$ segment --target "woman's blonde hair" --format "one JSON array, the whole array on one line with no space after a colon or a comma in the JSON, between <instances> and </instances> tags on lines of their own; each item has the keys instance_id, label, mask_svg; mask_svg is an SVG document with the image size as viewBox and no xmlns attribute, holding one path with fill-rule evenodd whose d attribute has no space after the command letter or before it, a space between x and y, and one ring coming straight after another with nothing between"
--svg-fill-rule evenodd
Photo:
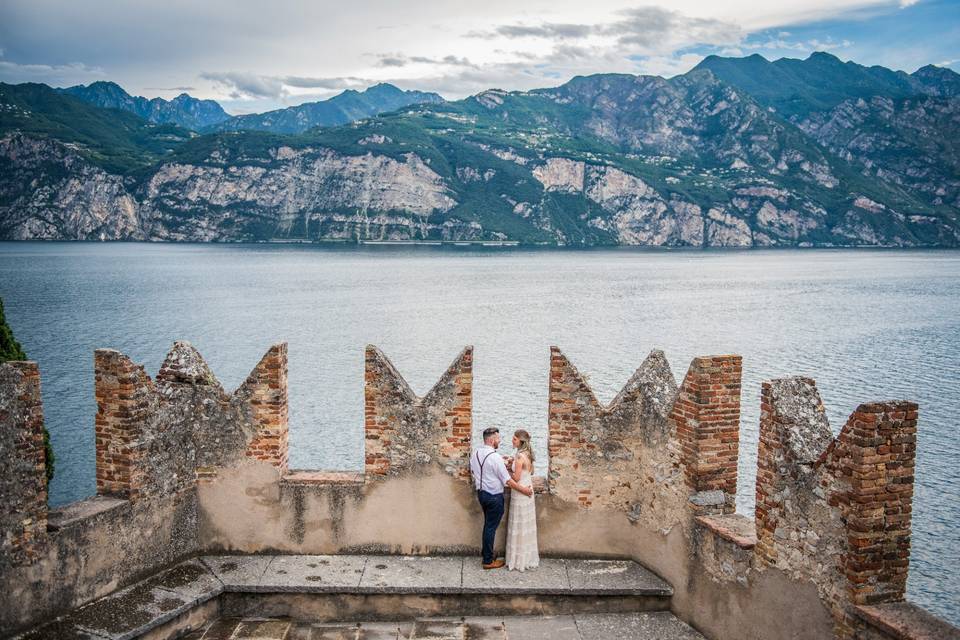
<instances>
[{"instance_id":1,"label":"woman's blonde hair","mask_svg":"<svg viewBox=\"0 0 960 640\"><path fill-rule=\"evenodd\" d=\"M524 453L529 459L532 465L535 459L534 453L531 444L531 435L525 430L519 429L515 431L514 436L520 440L520 444L517 448L517 453Z\"/></svg>"}]
</instances>

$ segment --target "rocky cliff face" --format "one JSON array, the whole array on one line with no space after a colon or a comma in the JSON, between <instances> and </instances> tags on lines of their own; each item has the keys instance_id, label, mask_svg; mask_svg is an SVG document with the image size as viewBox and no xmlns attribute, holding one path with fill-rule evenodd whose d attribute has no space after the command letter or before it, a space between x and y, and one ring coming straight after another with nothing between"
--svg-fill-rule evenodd
<instances>
[{"instance_id":1,"label":"rocky cliff face","mask_svg":"<svg viewBox=\"0 0 960 640\"><path fill-rule=\"evenodd\" d=\"M809 68L794 65L762 67L795 83L823 71L854 74L847 93L839 80L801 107L767 91L762 102L703 68L673 79L612 74L577 78L560 87L526 92L489 91L456 103L422 104L345 126L292 136L259 133L220 133L173 140L152 128L123 139L127 149L147 149L133 170L117 172L122 157L101 160L107 143L93 136L106 120L89 117L97 126L62 128L61 139L44 133L60 115L51 105L41 126L29 129L39 98L18 104L0 141L0 238L123 239L204 241L309 240L500 240L567 245L612 244L707 247L826 246L960 246L960 98L955 97L951 76L929 70L911 75L852 67L820 57ZM894 93L922 89L912 97L853 97L866 78ZM773 105L792 104L789 118ZM6 117L0 104L0 132Z\"/></svg>"},{"instance_id":2,"label":"rocky cliff face","mask_svg":"<svg viewBox=\"0 0 960 640\"><path fill-rule=\"evenodd\" d=\"M79 239L102 240L146 239L139 217L140 205L127 189L122 178L99 169L62 143L15 134L0 138L0 221L0 237L17 240L42 239Z\"/></svg>"},{"instance_id":3,"label":"rocky cliff face","mask_svg":"<svg viewBox=\"0 0 960 640\"><path fill-rule=\"evenodd\" d=\"M6 196L0 208L0 236L11 239L230 241L268 239L420 240L510 239L510 235L489 229L465 216L446 215L460 207L456 185L440 176L414 153L397 159L371 153L349 156L323 148L294 149L284 146L271 150L271 166L166 163L141 182L106 173L61 143L10 134L0 140L0 159L16 169L5 174L0 186ZM586 200L590 205L580 222L622 244L658 246L788 246L806 243L818 234L832 234L835 243L906 246L917 244L908 229L901 232L879 229L877 219L893 216L904 227L913 221L862 195L854 199L838 224L829 229L827 211L790 190L764 186L742 187L708 208L678 194L663 193L640 178L613 167L593 165L578 160L551 158L532 164L530 176L543 188L538 200L511 203L513 215L554 236L561 243L571 243L571 235L550 222L549 201L554 194ZM473 182L483 181L480 168L459 171Z\"/></svg>"},{"instance_id":4,"label":"rocky cliff face","mask_svg":"<svg viewBox=\"0 0 960 640\"><path fill-rule=\"evenodd\" d=\"M308 228L328 238L401 239L440 236L451 240L479 236L467 223L430 223L430 214L446 212L455 205L443 180L413 153L400 160L375 155L343 156L326 149L294 150L284 146L273 150L277 165L272 167L163 164L142 185L102 171L64 144L20 135L8 135L0 140L0 158L15 169L0 182L6 202L0 206L0 237L11 239L144 240L221 241L295 237L301 239Z\"/></svg>"}]
</instances>

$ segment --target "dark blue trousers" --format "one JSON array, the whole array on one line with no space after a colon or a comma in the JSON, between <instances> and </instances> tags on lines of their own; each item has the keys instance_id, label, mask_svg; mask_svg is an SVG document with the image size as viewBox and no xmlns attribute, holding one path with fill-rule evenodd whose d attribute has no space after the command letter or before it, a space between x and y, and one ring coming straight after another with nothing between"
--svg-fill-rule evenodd
<instances>
[{"instance_id":1,"label":"dark blue trousers","mask_svg":"<svg viewBox=\"0 0 960 640\"><path fill-rule=\"evenodd\" d=\"M492 563L494 559L494 542L497 529L504 513L504 494L492 494L482 490L478 490L477 495L484 514L484 521L482 543L482 560L484 564Z\"/></svg>"}]
</instances>

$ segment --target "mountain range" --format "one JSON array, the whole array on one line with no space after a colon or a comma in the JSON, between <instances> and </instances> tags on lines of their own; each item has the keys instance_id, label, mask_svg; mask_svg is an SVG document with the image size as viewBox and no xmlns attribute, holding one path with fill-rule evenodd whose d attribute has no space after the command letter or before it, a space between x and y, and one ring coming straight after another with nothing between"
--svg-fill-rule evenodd
<instances>
[{"instance_id":1,"label":"mountain range","mask_svg":"<svg viewBox=\"0 0 960 640\"><path fill-rule=\"evenodd\" d=\"M402 91L388 84L266 114L220 118L213 107L186 95L151 106L100 87L93 95L117 94L110 102L75 88L56 90L37 84L0 86L0 238L185 240L190 241L317 240L514 240L524 243L575 245L623 244L665 246L960 246L960 74L930 65L910 74L843 61L823 52L803 60L708 57L689 73L670 78L609 73L576 78L558 87L526 91L489 90L463 100L446 102L434 94Z\"/></svg>"},{"instance_id":2,"label":"mountain range","mask_svg":"<svg viewBox=\"0 0 960 640\"><path fill-rule=\"evenodd\" d=\"M347 90L329 99L258 114L231 116L214 100L200 100L183 93L169 101L161 98L150 99L132 96L114 82L99 81L86 85L73 86L60 90L95 106L131 112L152 123L172 124L202 132L254 130L281 133L299 133L318 126L337 126L413 104L442 102L443 98L437 94L417 91L405 91L386 83L377 84L363 91Z\"/></svg>"},{"instance_id":3,"label":"mountain range","mask_svg":"<svg viewBox=\"0 0 960 640\"><path fill-rule=\"evenodd\" d=\"M104 81L100 81L85 85L75 85L61 90L66 93L96 106L109 109L117 109L133 113L152 123L177 125L198 130L227 120L231 118L215 100L200 100L183 93L169 101L161 98L150 99L132 96L116 83Z\"/></svg>"}]
</instances>

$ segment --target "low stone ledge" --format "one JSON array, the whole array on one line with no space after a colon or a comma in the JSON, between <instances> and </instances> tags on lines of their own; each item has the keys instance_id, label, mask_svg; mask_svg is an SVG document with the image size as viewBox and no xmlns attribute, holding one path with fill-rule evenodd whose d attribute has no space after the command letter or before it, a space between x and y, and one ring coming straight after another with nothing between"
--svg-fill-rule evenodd
<instances>
[{"instance_id":1,"label":"low stone ledge","mask_svg":"<svg viewBox=\"0 0 960 640\"><path fill-rule=\"evenodd\" d=\"M55 638L82 638L124 640L140 637L186 615L217 597L265 597L304 595L367 598L374 596L431 596L450 599L523 596L553 598L559 607L585 606L591 611L605 603L634 608L666 609L673 590L669 584L633 560L604 560L544 558L539 569L518 574L504 570L495 572L483 571L476 556L279 555L243 555L201 556L187 560L146 579L73 610L51 622L18 636L16 640L51 640Z\"/></svg>"},{"instance_id":2,"label":"low stone ledge","mask_svg":"<svg viewBox=\"0 0 960 640\"><path fill-rule=\"evenodd\" d=\"M477 557L449 556L307 555L232 555L228 556L204 556L200 559L224 585L228 591L269 593L339 593L362 594L402 593L567 595L574 596L639 596L670 597L674 591L670 585L642 566L631 560L543 558L539 569L524 573L483 571Z\"/></svg>"},{"instance_id":3,"label":"low stone ledge","mask_svg":"<svg viewBox=\"0 0 960 640\"><path fill-rule=\"evenodd\" d=\"M89 638L113 640L126 640L140 637L220 595L223 591L223 585L198 559L191 559L140 582L82 606L51 622L16 637L16 640L52 640L56 638Z\"/></svg>"},{"instance_id":4,"label":"low stone ledge","mask_svg":"<svg viewBox=\"0 0 960 640\"><path fill-rule=\"evenodd\" d=\"M281 482L287 484L322 485L349 485L364 484L365 480L364 472L336 471L292 470L282 476Z\"/></svg>"},{"instance_id":5,"label":"low stone ledge","mask_svg":"<svg viewBox=\"0 0 960 640\"><path fill-rule=\"evenodd\" d=\"M739 514L726 514L728 515L697 516L696 522L720 537L732 543L745 550L753 549L757 542L755 524L753 520Z\"/></svg>"},{"instance_id":6,"label":"low stone ledge","mask_svg":"<svg viewBox=\"0 0 960 640\"><path fill-rule=\"evenodd\" d=\"M862 605L853 607L852 612L867 624L898 640L960 640L960 629L937 617L916 605L908 602L899 602L879 605Z\"/></svg>"},{"instance_id":7,"label":"low stone ledge","mask_svg":"<svg viewBox=\"0 0 960 640\"><path fill-rule=\"evenodd\" d=\"M47 525L48 531L56 531L82 523L98 516L130 505L128 500L105 496L95 496L68 504L54 510L49 511Z\"/></svg>"}]
</instances>

